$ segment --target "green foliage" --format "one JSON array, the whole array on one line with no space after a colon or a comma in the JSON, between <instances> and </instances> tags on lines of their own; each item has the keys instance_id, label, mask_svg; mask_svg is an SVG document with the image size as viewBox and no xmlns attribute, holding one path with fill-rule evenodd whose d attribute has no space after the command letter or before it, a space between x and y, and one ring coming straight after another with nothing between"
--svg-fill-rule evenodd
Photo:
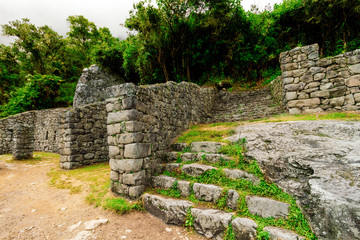
<instances>
[{"instance_id":1,"label":"green foliage","mask_svg":"<svg viewBox=\"0 0 360 240\"><path fill-rule=\"evenodd\" d=\"M54 107L54 99L58 94L59 86L62 81L60 77L44 75L27 75L27 81L24 87L18 89L11 94L11 98L9 102L5 105L1 107L1 111L0 116L3 117L30 110L51 108Z\"/></svg>"},{"instance_id":2,"label":"green foliage","mask_svg":"<svg viewBox=\"0 0 360 240\"><path fill-rule=\"evenodd\" d=\"M184 226L188 228L186 229L192 230L194 223L194 218L192 214L191 213L191 207L187 212Z\"/></svg>"},{"instance_id":3,"label":"green foliage","mask_svg":"<svg viewBox=\"0 0 360 240\"><path fill-rule=\"evenodd\" d=\"M130 212L133 210L139 211L143 210L143 206L139 203L130 203L126 200L122 198L107 198L103 201L105 202L102 204L104 209L110 209L115 211L116 213L123 214Z\"/></svg>"},{"instance_id":4,"label":"green foliage","mask_svg":"<svg viewBox=\"0 0 360 240\"><path fill-rule=\"evenodd\" d=\"M190 129L180 136L177 140L177 142L187 143L189 144L193 142L202 141L210 141L223 142L223 138L230 136L234 133L234 130L203 130L198 127L200 126L192 126Z\"/></svg>"},{"instance_id":5,"label":"green foliage","mask_svg":"<svg viewBox=\"0 0 360 240\"><path fill-rule=\"evenodd\" d=\"M235 234L233 230L231 222L230 222L225 232L224 239L225 240L235 240L236 238L235 239Z\"/></svg>"}]
</instances>

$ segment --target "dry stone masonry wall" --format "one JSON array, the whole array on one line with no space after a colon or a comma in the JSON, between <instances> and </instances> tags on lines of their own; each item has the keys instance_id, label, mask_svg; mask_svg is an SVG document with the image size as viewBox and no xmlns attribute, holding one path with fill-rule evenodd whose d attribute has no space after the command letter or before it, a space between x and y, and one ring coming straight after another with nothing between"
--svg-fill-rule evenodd
<instances>
[{"instance_id":1,"label":"dry stone masonry wall","mask_svg":"<svg viewBox=\"0 0 360 240\"><path fill-rule=\"evenodd\" d=\"M66 110L66 108L59 108L55 109L34 111L31 111L23 113L8 117L9 118L0 119L0 154L11 153L13 152L14 145L15 125L20 124L30 127L33 137L33 149L36 151L54 152L58 152L59 148L59 144L60 134L58 130L60 123L60 119L63 114Z\"/></svg>"},{"instance_id":2,"label":"dry stone masonry wall","mask_svg":"<svg viewBox=\"0 0 360 240\"><path fill-rule=\"evenodd\" d=\"M34 145L34 125L28 125L20 123L19 123L15 125L14 130L13 144L14 144L12 153L15 160L30 159L33 157Z\"/></svg>"},{"instance_id":3,"label":"dry stone masonry wall","mask_svg":"<svg viewBox=\"0 0 360 240\"><path fill-rule=\"evenodd\" d=\"M111 172L112 188L113 192L133 198L139 197L144 190L152 174L158 170L159 164L163 151L167 150L179 133L187 129L190 125L202 122L211 121L211 110L213 106L215 94L215 89L205 88L201 88L195 84L185 82L177 84L173 82L163 84L139 87L133 84L123 84L116 90L118 97L107 100L106 108L108 112L107 124L109 151Z\"/></svg>"},{"instance_id":4,"label":"dry stone masonry wall","mask_svg":"<svg viewBox=\"0 0 360 240\"><path fill-rule=\"evenodd\" d=\"M99 162L105 162L109 160L109 154L108 149L106 123L107 115L105 106L105 102L87 105L80 107L74 107L68 110L61 119L60 133L62 137L60 141L60 152L61 156L60 161L60 166L65 169L70 169Z\"/></svg>"},{"instance_id":5,"label":"dry stone masonry wall","mask_svg":"<svg viewBox=\"0 0 360 240\"><path fill-rule=\"evenodd\" d=\"M302 47L298 47L289 51L281 53L280 57L280 61L282 73L282 82L284 89L284 101L288 109L291 114L346 110L349 111L358 111L360 107L360 49L335 56L327 58L319 59L319 48L318 44Z\"/></svg>"}]
</instances>

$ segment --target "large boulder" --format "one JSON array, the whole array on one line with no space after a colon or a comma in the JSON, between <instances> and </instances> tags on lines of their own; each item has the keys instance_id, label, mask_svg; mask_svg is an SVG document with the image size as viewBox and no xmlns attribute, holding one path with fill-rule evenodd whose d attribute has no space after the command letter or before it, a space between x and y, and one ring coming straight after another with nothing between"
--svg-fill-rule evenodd
<instances>
[{"instance_id":1,"label":"large boulder","mask_svg":"<svg viewBox=\"0 0 360 240\"><path fill-rule=\"evenodd\" d=\"M73 104L76 107L101 101L103 101L107 98L112 97L111 92L106 88L124 83L124 79L118 75L113 74L109 74L109 73L103 70L97 65L93 65L88 68L84 69L80 78L77 85L76 90L74 97Z\"/></svg>"},{"instance_id":2,"label":"large boulder","mask_svg":"<svg viewBox=\"0 0 360 240\"><path fill-rule=\"evenodd\" d=\"M319 239L341 239L345 240L360 239L360 137L360 122L330 121L301 121L297 122L291 122L256 124L240 126L237 130L237 134L229 138L232 142L245 137L247 141L248 157L256 158L265 175L287 192L295 196L308 218L315 233Z\"/></svg>"}]
</instances>

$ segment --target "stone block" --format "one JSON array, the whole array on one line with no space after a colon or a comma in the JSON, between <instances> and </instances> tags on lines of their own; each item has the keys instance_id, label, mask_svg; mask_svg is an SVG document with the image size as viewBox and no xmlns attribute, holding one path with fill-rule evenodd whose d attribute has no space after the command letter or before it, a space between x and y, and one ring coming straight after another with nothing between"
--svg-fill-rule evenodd
<instances>
[{"instance_id":1,"label":"stone block","mask_svg":"<svg viewBox=\"0 0 360 240\"><path fill-rule=\"evenodd\" d=\"M187 213L193 205L191 202L183 200L166 199L162 197L146 194L143 197L144 208L151 214L161 219L168 224L172 224L182 226L185 222Z\"/></svg>"},{"instance_id":2,"label":"stone block","mask_svg":"<svg viewBox=\"0 0 360 240\"><path fill-rule=\"evenodd\" d=\"M326 83L320 86L320 90L325 91L323 90L327 90L333 87L333 83Z\"/></svg>"},{"instance_id":3,"label":"stone block","mask_svg":"<svg viewBox=\"0 0 360 240\"><path fill-rule=\"evenodd\" d=\"M318 92L314 92L310 93L310 97L313 98L329 98L330 96L330 92L328 91L316 91Z\"/></svg>"},{"instance_id":4,"label":"stone block","mask_svg":"<svg viewBox=\"0 0 360 240\"><path fill-rule=\"evenodd\" d=\"M161 176L155 176L151 177L151 185L154 187L166 189L172 188L174 184L177 179L175 178L163 175L159 175Z\"/></svg>"},{"instance_id":5,"label":"stone block","mask_svg":"<svg viewBox=\"0 0 360 240\"><path fill-rule=\"evenodd\" d=\"M326 78L330 79L333 78L337 77L337 72L333 70L330 70L326 71Z\"/></svg>"},{"instance_id":6,"label":"stone block","mask_svg":"<svg viewBox=\"0 0 360 240\"><path fill-rule=\"evenodd\" d=\"M325 68L321 67L311 67L309 70L310 73L316 75L314 74L321 73L325 72Z\"/></svg>"},{"instance_id":7,"label":"stone block","mask_svg":"<svg viewBox=\"0 0 360 240\"><path fill-rule=\"evenodd\" d=\"M308 59L311 60L315 60L319 59L319 53L320 52L316 51L314 52L313 52L308 55Z\"/></svg>"},{"instance_id":8,"label":"stone block","mask_svg":"<svg viewBox=\"0 0 360 240\"><path fill-rule=\"evenodd\" d=\"M309 83L313 81L313 75L312 75L308 73L309 74L303 74L305 75L301 76L299 80L302 82L307 83Z\"/></svg>"},{"instance_id":9,"label":"stone block","mask_svg":"<svg viewBox=\"0 0 360 240\"><path fill-rule=\"evenodd\" d=\"M289 113L292 114L301 114L301 109L297 108L289 108Z\"/></svg>"},{"instance_id":10,"label":"stone block","mask_svg":"<svg viewBox=\"0 0 360 240\"><path fill-rule=\"evenodd\" d=\"M191 213L194 218L194 229L200 234L204 236L209 239L223 239L225 232L232 218L232 214L228 213L215 209L208 209L192 208Z\"/></svg>"},{"instance_id":11,"label":"stone block","mask_svg":"<svg viewBox=\"0 0 360 240\"><path fill-rule=\"evenodd\" d=\"M302 68L309 68L315 66L315 62L310 60L306 61L304 61L300 63Z\"/></svg>"},{"instance_id":12,"label":"stone block","mask_svg":"<svg viewBox=\"0 0 360 240\"><path fill-rule=\"evenodd\" d=\"M260 179L254 175L242 170L238 169L223 169L223 171L226 177L234 179L241 179L249 181L254 184L258 184L260 183Z\"/></svg>"},{"instance_id":13,"label":"stone block","mask_svg":"<svg viewBox=\"0 0 360 240\"><path fill-rule=\"evenodd\" d=\"M111 124L107 125L107 132L109 136L113 136L112 135L121 133L123 130L123 124L119 124L119 123L117 124Z\"/></svg>"},{"instance_id":14,"label":"stone block","mask_svg":"<svg viewBox=\"0 0 360 240\"><path fill-rule=\"evenodd\" d=\"M125 145L124 157L127 158L136 158L134 159L140 158L144 158L150 156L151 152L151 145L146 143L132 143L134 144L129 144Z\"/></svg>"},{"instance_id":15,"label":"stone block","mask_svg":"<svg viewBox=\"0 0 360 240\"><path fill-rule=\"evenodd\" d=\"M128 121L126 122L125 123L125 128L127 132L143 132L146 128L146 124L142 122L136 121Z\"/></svg>"},{"instance_id":16,"label":"stone block","mask_svg":"<svg viewBox=\"0 0 360 240\"><path fill-rule=\"evenodd\" d=\"M312 82L310 83L305 86L305 89L314 88L315 88L320 86L320 82Z\"/></svg>"},{"instance_id":17,"label":"stone block","mask_svg":"<svg viewBox=\"0 0 360 240\"><path fill-rule=\"evenodd\" d=\"M109 157L111 158L115 158L120 155L120 151L121 152L119 147L115 146L109 146Z\"/></svg>"},{"instance_id":18,"label":"stone block","mask_svg":"<svg viewBox=\"0 0 360 240\"><path fill-rule=\"evenodd\" d=\"M283 84L286 84L284 85L288 84L292 84L294 81L294 77L290 77L286 78L283 78L282 80Z\"/></svg>"},{"instance_id":19,"label":"stone block","mask_svg":"<svg viewBox=\"0 0 360 240\"><path fill-rule=\"evenodd\" d=\"M314 81L318 81L324 79L325 77L325 73L318 73L314 75Z\"/></svg>"},{"instance_id":20,"label":"stone block","mask_svg":"<svg viewBox=\"0 0 360 240\"><path fill-rule=\"evenodd\" d=\"M288 101L292 100L297 99L297 92L286 92L285 99Z\"/></svg>"},{"instance_id":21,"label":"stone block","mask_svg":"<svg viewBox=\"0 0 360 240\"><path fill-rule=\"evenodd\" d=\"M247 196L246 199L247 205L250 213L265 218L272 217L276 218L287 217L289 213L289 204L273 200L273 199L263 197L251 196Z\"/></svg>"},{"instance_id":22,"label":"stone block","mask_svg":"<svg viewBox=\"0 0 360 240\"><path fill-rule=\"evenodd\" d=\"M318 98L313 98L311 99L295 100L289 101L287 104L289 108L294 108L305 107L316 106L320 104L320 99Z\"/></svg>"},{"instance_id":23,"label":"stone block","mask_svg":"<svg viewBox=\"0 0 360 240\"><path fill-rule=\"evenodd\" d=\"M136 172L141 170L143 165L143 159L120 159L122 160L115 159L111 159L110 162L110 166L113 171L124 172Z\"/></svg>"},{"instance_id":24,"label":"stone block","mask_svg":"<svg viewBox=\"0 0 360 240\"><path fill-rule=\"evenodd\" d=\"M208 165L204 165L195 163L193 164L187 164L182 167L182 172L186 174L194 177L198 177L205 173L205 172L217 168Z\"/></svg>"},{"instance_id":25,"label":"stone block","mask_svg":"<svg viewBox=\"0 0 360 240\"><path fill-rule=\"evenodd\" d=\"M223 189L221 187L213 185L203 184L198 183L194 183L193 188L194 193L195 197L199 200L202 200L208 202L212 202L216 203L217 201L220 197Z\"/></svg>"},{"instance_id":26,"label":"stone block","mask_svg":"<svg viewBox=\"0 0 360 240\"><path fill-rule=\"evenodd\" d=\"M345 80L345 84L349 87L356 87L360 86L360 75L355 75L353 76L352 76L349 78Z\"/></svg>"},{"instance_id":27,"label":"stone block","mask_svg":"<svg viewBox=\"0 0 360 240\"><path fill-rule=\"evenodd\" d=\"M285 78L289 77L293 77L293 71L283 71L282 73L282 77Z\"/></svg>"},{"instance_id":28,"label":"stone block","mask_svg":"<svg viewBox=\"0 0 360 240\"><path fill-rule=\"evenodd\" d=\"M355 93L354 96L354 98L357 103L360 102L360 93Z\"/></svg>"},{"instance_id":29,"label":"stone block","mask_svg":"<svg viewBox=\"0 0 360 240\"><path fill-rule=\"evenodd\" d=\"M239 195L237 191L232 189L231 188L228 192L228 197L227 195L226 203L227 207L228 207L233 210L236 211L238 207L238 201L240 196Z\"/></svg>"},{"instance_id":30,"label":"stone block","mask_svg":"<svg viewBox=\"0 0 360 240\"><path fill-rule=\"evenodd\" d=\"M360 64L355 64L357 65L353 65L349 66L349 68L351 71L352 72L356 74L360 73Z\"/></svg>"},{"instance_id":31,"label":"stone block","mask_svg":"<svg viewBox=\"0 0 360 240\"><path fill-rule=\"evenodd\" d=\"M134 121L139 120L142 116L144 114L136 110L133 109L129 110L124 110L117 112L112 112L108 113L107 122L107 124L119 123L125 121Z\"/></svg>"},{"instance_id":32,"label":"stone block","mask_svg":"<svg viewBox=\"0 0 360 240\"><path fill-rule=\"evenodd\" d=\"M355 100L353 94L349 94L345 96L345 105L353 105L355 104Z\"/></svg>"},{"instance_id":33,"label":"stone block","mask_svg":"<svg viewBox=\"0 0 360 240\"><path fill-rule=\"evenodd\" d=\"M298 95L298 99L305 99L309 98L309 94L308 94L304 92L300 92Z\"/></svg>"},{"instance_id":34,"label":"stone block","mask_svg":"<svg viewBox=\"0 0 360 240\"><path fill-rule=\"evenodd\" d=\"M136 104L137 100L136 101L135 97L131 96L132 97L127 97L123 99L122 98L122 103L123 109L134 109L136 108Z\"/></svg>"},{"instance_id":35,"label":"stone block","mask_svg":"<svg viewBox=\"0 0 360 240\"><path fill-rule=\"evenodd\" d=\"M264 231L269 233L270 237L270 239L279 240L305 240L306 238L299 235L292 231L276 227L268 226L263 229Z\"/></svg>"},{"instance_id":36,"label":"stone block","mask_svg":"<svg viewBox=\"0 0 360 240\"><path fill-rule=\"evenodd\" d=\"M180 164L178 163L168 163L167 165L166 163L165 169L166 171L171 172L177 171L180 170Z\"/></svg>"},{"instance_id":37,"label":"stone block","mask_svg":"<svg viewBox=\"0 0 360 240\"><path fill-rule=\"evenodd\" d=\"M180 155L181 159L186 162L189 161L196 161L198 156L198 154L197 153L193 153L187 152L189 153L184 153Z\"/></svg>"},{"instance_id":38,"label":"stone block","mask_svg":"<svg viewBox=\"0 0 360 240\"><path fill-rule=\"evenodd\" d=\"M360 62L360 55L354 55L356 56L349 57L348 60L348 64L355 64Z\"/></svg>"},{"instance_id":39,"label":"stone block","mask_svg":"<svg viewBox=\"0 0 360 240\"><path fill-rule=\"evenodd\" d=\"M293 71L293 76L295 77L299 77L305 74L307 70L305 69L298 69Z\"/></svg>"},{"instance_id":40,"label":"stone block","mask_svg":"<svg viewBox=\"0 0 360 240\"><path fill-rule=\"evenodd\" d=\"M324 58L319 60L318 59L317 65L321 67L323 67L331 65L333 63L333 59L331 58Z\"/></svg>"},{"instance_id":41,"label":"stone block","mask_svg":"<svg viewBox=\"0 0 360 240\"><path fill-rule=\"evenodd\" d=\"M202 152L213 153L217 153L220 149L222 146L222 144L217 142L194 142L192 143L191 144L191 150L195 152Z\"/></svg>"},{"instance_id":42,"label":"stone block","mask_svg":"<svg viewBox=\"0 0 360 240\"><path fill-rule=\"evenodd\" d=\"M136 132L134 133L125 133L118 135L117 135L116 139L116 143L119 144L140 143L143 139L144 138L144 134L140 132Z\"/></svg>"},{"instance_id":43,"label":"stone block","mask_svg":"<svg viewBox=\"0 0 360 240\"><path fill-rule=\"evenodd\" d=\"M128 192L129 190L128 196L132 199L138 199L145 190L145 185L140 185L138 186L130 186Z\"/></svg>"},{"instance_id":44,"label":"stone block","mask_svg":"<svg viewBox=\"0 0 360 240\"><path fill-rule=\"evenodd\" d=\"M283 64L282 67L282 71L284 72L293 70L298 69L298 64L296 63L289 63L287 64Z\"/></svg>"},{"instance_id":45,"label":"stone block","mask_svg":"<svg viewBox=\"0 0 360 240\"><path fill-rule=\"evenodd\" d=\"M136 185L136 186L145 184L146 182L146 177L145 170L143 170L135 173L131 173L123 174L122 182L123 184L132 185Z\"/></svg>"},{"instance_id":46,"label":"stone block","mask_svg":"<svg viewBox=\"0 0 360 240\"><path fill-rule=\"evenodd\" d=\"M114 180L114 182L119 181L119 173L116 171L111 171L110 178L113 182Z\"/></svg>"},{"instance_id":47,"label":"stone block","mask_svg":"<svg viewBox=\"0 0 360 240\"><path fill-rule=\"evenodd\" d=\"M190 182L186 181L184 181L180 180L179 182L178 180L178 190L180 190L182 198L183 197L188 197L190 195L191 191L190 192L191 188L190 190L191 187Z\"/></svg>"},{"instance_id":48,"label":"stone block","mask_svg":"<svg viewBox=\"0 0 360 240\"><path fill-rule=\"evenodd\" d=\"M93 159L95 155L94 153L88 153L84 155L84 159L88 160L89 159Z\"/></svg>"},{"instance_id":49,"label":"stone block","mask_svg":"<svg viewBox=\"0 0 360 240\"><path fill-rule=\"evenodd\" d=\"M235 239L244 240L252 240L256 239L257 232L257 228L258 226L254 220L246 218L238 218L240 217L233 219L231 223L232 225L233 231L235 235Z\"/></svg>"},{"instance_id":50,"label":"stone block","mask_svg":"<svg viewBox=\"0 0 360 240\"><path fill-rule=\"evenodd\" d=\"M337 87L335 88L329 89L330 94L330 98L333 98L343 96L346 94L347 88L344 86L339 86L341 87Z\"/></svg>"}]
</instances>

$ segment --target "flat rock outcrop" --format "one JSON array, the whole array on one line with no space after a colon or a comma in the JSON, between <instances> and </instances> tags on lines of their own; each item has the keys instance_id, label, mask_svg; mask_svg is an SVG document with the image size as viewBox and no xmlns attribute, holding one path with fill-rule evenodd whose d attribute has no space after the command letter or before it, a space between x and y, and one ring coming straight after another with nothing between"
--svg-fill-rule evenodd
<instances>
[{"instance_id":1,"label":"flat rock outcrop","mask_svg":"<svg viewBox=\"0 0 360 240\"><path fill-rule=\"evenodd\" d=\"M286 191L296 197L304 212L309 218L315 234L321 239L360 239L360 134L360 122L340 121L301 121L297 122L288 122L245 125L238 128L235 136L229 138L230 141L235 141L240 138L247 138L247 156L257 159L265 175L271 180Z\"/></svg>"}]
</instances>

